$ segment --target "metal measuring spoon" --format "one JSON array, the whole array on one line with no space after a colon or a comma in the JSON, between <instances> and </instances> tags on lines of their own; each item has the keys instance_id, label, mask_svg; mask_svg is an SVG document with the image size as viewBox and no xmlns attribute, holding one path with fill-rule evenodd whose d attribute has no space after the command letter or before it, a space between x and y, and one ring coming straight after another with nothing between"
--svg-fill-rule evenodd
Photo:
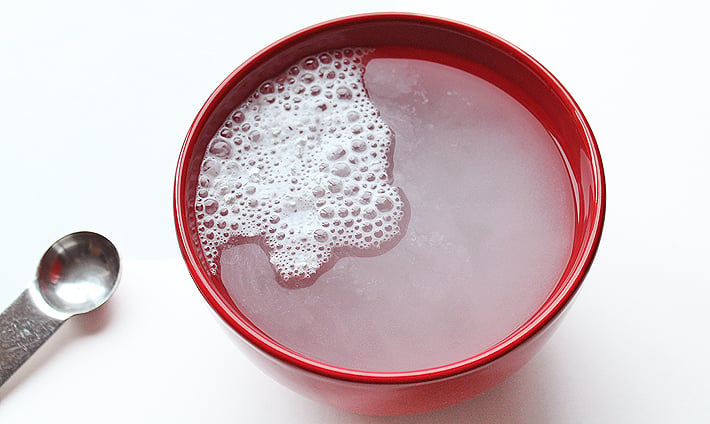
<instances>
[{"instance_id":1,"label":"metal measuring spoon","mask_svg":"<svg viewBox=\"0 0 710 424\"><path fill-rule=\"evenodd\" d=\"M44 254L39 264L35 280L0 316L0 386L61 326L65 320L75 315L92 311L107 301L116 289L120 272L120 262L117 250L109 240L98 234L90 232L77 232L66 236L55 242Z\"/></svg>"}]
</instances>

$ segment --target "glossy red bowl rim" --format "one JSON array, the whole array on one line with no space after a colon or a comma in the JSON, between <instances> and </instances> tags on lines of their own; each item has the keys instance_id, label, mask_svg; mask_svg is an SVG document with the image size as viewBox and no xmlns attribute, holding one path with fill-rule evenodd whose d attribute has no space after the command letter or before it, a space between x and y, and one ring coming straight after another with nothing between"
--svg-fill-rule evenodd
<instances>
[{"instance_id":1,"label":"glossy red bowl rim","mask_svg":"<svg viewBox=\"0 0 710 424\"><path fill-rule=\"evenodd\" d=\"M182 146L176 171L173 202L175 223L180 248L189 271L197 287L212 308L226 324L259 350L275 359L304 370L328 377L354 382L388 384L400 384L420 382L449 377L482 367L500 358L534 336L555 319L572 299L589 269L599 245L605 213L606 199L605 181L601 159L594 136L581 110L566 90L550 72L521 49L495 35L471 25L445 18L411 13L370 13L339 18L323 22L298 31L279 40L258 52L232 72L210 96L195 118ZM422 21L459 32L470 33L503 50L538 74L571 113L584 136L590 150L591 167L594 174L594 218L589 236L581 247L579 256L583 259L576 262L557 287L554 294L537 312L534 316L510 335L492 347L472 357L447 365L421 370L390 372L364 371L334 366L304 356L288 349L265 336L250 323L233 311L211 284L211 280L199 262L191 240L185 205L184 193L187 182L187 166L191 155L192 141L200 132L207 118L232 85L234 79L260 57L281 46L295 42L305 35L326 30L334 26L354 24L383 19Z\"/></svg>"}]
</instances>

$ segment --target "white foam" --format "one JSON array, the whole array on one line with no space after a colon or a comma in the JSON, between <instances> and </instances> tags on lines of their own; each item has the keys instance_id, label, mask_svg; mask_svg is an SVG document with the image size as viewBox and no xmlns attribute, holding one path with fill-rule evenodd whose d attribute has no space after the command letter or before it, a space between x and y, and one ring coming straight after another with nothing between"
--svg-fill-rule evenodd
<instances>
[{"instance_id":1,"label":"white foam","mask_svg":"<svg viewBox=\"0 0 710 424\"><path fill-rule=\"evenodd\" d=\"M219 129L208 147L202 164L195 207L200 240L213 272L217 269L219 250L228 243L257 237L266 248L272 265L284 280L309 278L329 261L335 248L376 249L399 234L404 205L398 188L393 186L390 171L393 134L368 97L363 83L364 67L362 59L368 51L359 49L344 49L326 52L303 59L282 74L266 81L235 110Z\"/></svg>"}]
</instances>

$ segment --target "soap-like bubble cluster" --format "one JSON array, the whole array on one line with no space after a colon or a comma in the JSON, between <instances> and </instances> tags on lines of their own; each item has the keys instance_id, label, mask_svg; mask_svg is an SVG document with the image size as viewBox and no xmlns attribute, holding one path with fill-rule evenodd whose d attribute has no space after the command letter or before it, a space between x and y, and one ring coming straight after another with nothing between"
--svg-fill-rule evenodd
<instances>
[{"instance_id":1,"label":"soap-like bubble cluster","mask_svg":"<svg viewBox=\"0 0 710 424\"><path fill-rule=\"evenodd\" d=\"M280 75L264 82L234 111L218 130L208 146L200 172L195 206L199 235L206 257L215 273L217 268L219 248L227 243L257 237L261 239L270 257L270 262L283 281L308 278L329 261L335 248L358 249L376 249L399 234L405 207L398 188L391 185L391 161L394 136L367 95L363 82L365 49L340 49L306 57Z\"/></svg>"}]
</instances>

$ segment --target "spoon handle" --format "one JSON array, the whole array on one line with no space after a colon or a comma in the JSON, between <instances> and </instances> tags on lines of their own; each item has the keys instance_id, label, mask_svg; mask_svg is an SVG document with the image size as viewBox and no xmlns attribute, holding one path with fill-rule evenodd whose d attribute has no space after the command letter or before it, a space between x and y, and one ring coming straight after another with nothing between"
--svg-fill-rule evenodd
<instances>
[{"instance_id":1,"label":"spoon handle","mask_svg":"<svg viewBox=\"0 0 710 424\"><path fill-rule=\"evenodd\" d=\"M29 289L25 289L15 301L0 314L0 385L6 382L23 363L57 330L64 321L47 315L38 308L32 298Z\"/></svg>"}]
</instances>

